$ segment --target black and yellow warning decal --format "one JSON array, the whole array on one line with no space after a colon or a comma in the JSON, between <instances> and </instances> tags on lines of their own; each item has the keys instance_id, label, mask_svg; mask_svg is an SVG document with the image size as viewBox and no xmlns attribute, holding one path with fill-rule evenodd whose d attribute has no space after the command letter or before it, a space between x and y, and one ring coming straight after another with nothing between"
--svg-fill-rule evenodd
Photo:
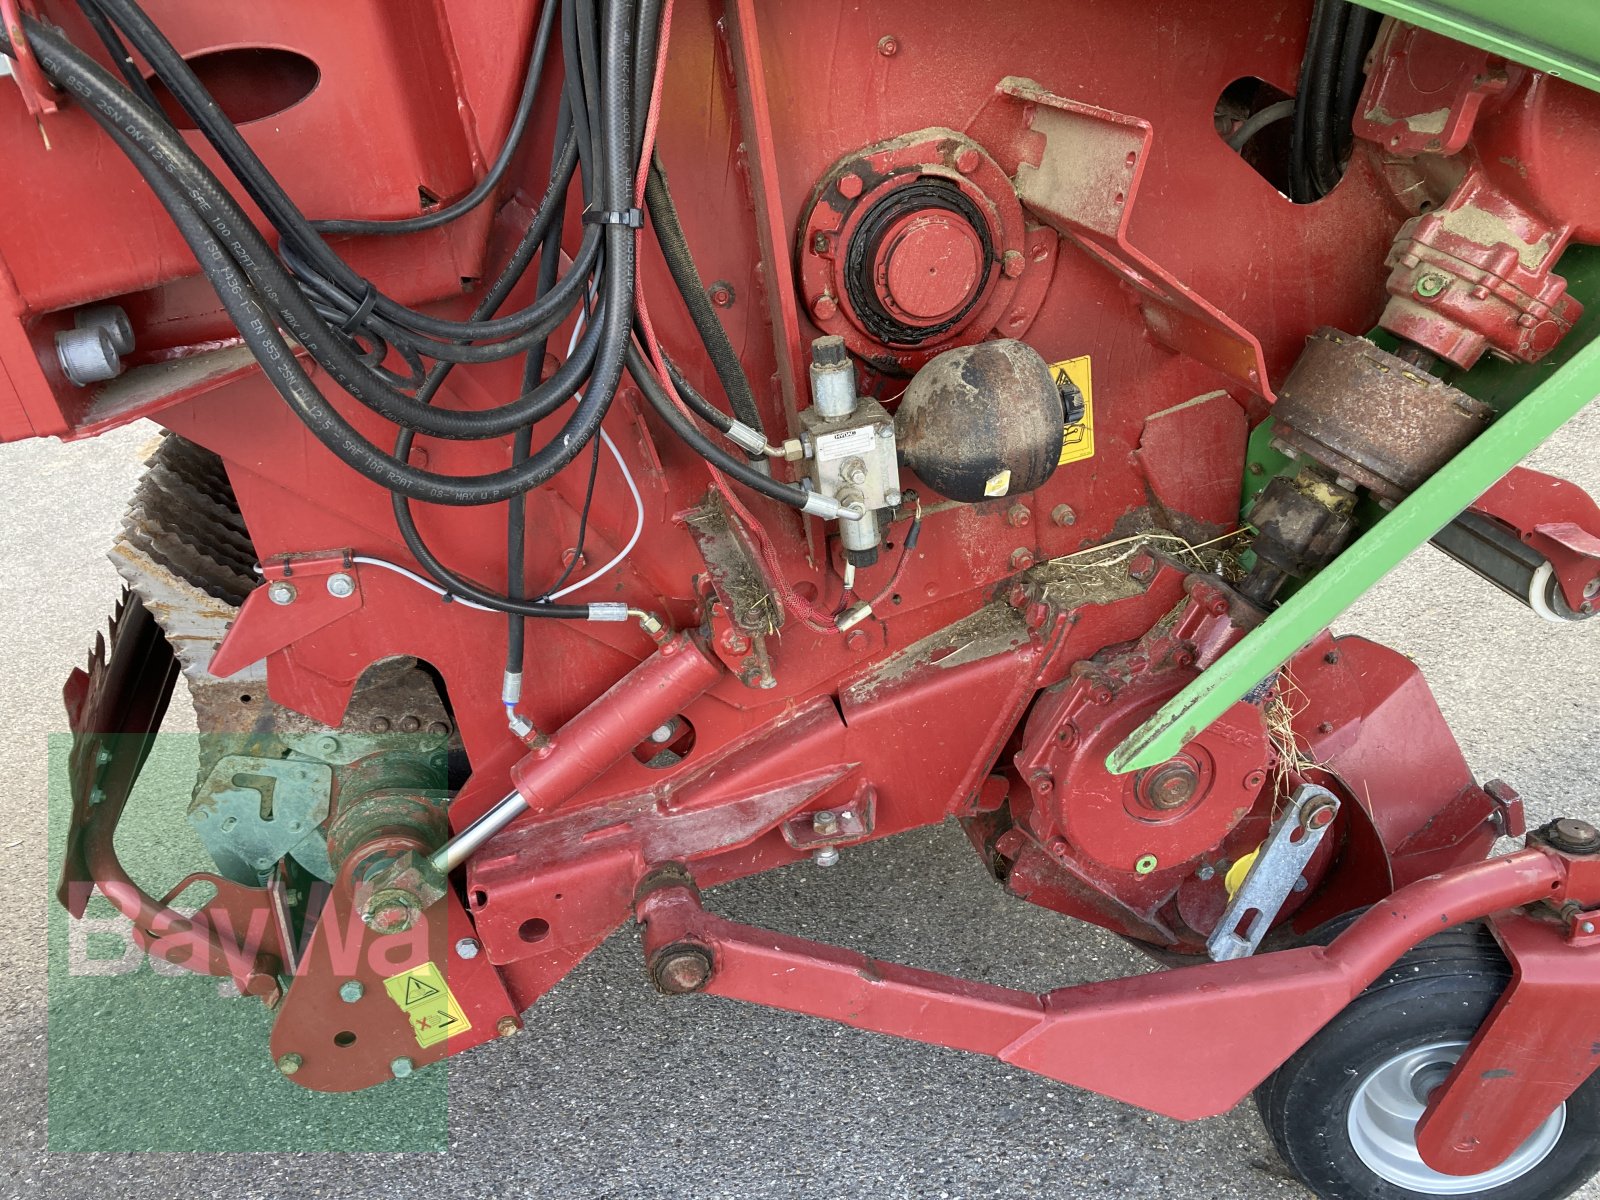
<instances>
[{"instance_id":1,"label":"black and yellow warning decal","mask_svg":"<svg viewBox=\"0 0 1600 1200\"><path fill-rule=\"evenodd\" d=\"M410 970L385 979L385 988L390 996L406 1015L410 1022L419 1047L426 1048L471 1029L470 1022L451 992L437 966L431 961Z\"/></svg>"},{"instance_id":2,"label":"black and yellow warning decal","mask_svg":"<svg viewBox=\"0 0 1600 1200\"><path fill-rule=\"evenodd\" d=\"M1090 356L1084 356L1052 364L1050 370L1062 397L1065 416L1062 449L1059 464L1064 465L1092 458L1095 452L1094 435L1094 415Z\"/></svg>"}]
</instances>

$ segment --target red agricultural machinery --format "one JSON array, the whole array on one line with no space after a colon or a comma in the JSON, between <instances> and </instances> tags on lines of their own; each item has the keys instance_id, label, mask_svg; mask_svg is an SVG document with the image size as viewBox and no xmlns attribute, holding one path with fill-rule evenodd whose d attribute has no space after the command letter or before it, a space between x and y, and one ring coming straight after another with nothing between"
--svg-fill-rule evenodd
<instances>
[{"instance_id":1,"label":"red agricultural machinery","mask_svg":"<svg viewBox=\"0 0 1600 1200\"><path fill-rule=\"evenodd\" d=\"M1517 465L1600 389L1600 18L1469 2L1196 0L842 4L827 0L259 0L3 0L5 220L0 226L0 438L85 438L148 417L165 428L111 554L128 590L91 665L68 682L74 813L59 895L76 916L96 890L127 916L150 954L231 981L275 1010L271 1061L298 1085L334 1093L366 1088L541 1022L537 1000L615 930L637 921L649 980L667 997L705 991L973 1052L1184 1120L1222 1113L1253 1093L1285 1161L1322 1197L1564 1196L1600 1166L1600 830L1576 818L1528 831L1513 787L1475 779L1418 670L1401 652L1327 629L1354 599L1425 541L1548 620L1581 625L1600 605L1600 507L1578 487ZM710 914L701 889L953 819L1000 888L1133 941L1168 969L1039 995L899 966ZM112 837L181 672L201 728L200 776L186 816L217 865L156 898L120 867Z\"/></svg>"}]
</instances>

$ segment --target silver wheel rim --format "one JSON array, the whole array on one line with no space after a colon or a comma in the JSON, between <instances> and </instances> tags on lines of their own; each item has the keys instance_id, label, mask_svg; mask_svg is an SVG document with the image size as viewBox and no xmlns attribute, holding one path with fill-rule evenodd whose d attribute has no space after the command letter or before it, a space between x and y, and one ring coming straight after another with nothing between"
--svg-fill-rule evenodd
<instances>
[{"instance_id":1,"label":"silver wheel rim","mask_svg":"<svg viewBox=\"0 0 1600 1200\"><path fill-rule=\"evenodd\" d=\"M1388 1184L1426 1195L1451 1196L1473 1195L1503 1186L1527 1175L1547 1159L1561 1139L1566 1123L1566 1105L1561 1106L1503 1165L1479 1175L1460 1177L1438 1173L1424 1163L1416 1147L1416 1128L1426 1108L1428 1097L1446 1078L1465 1050L1468 1043L1455 1040L1412 1049L1393 1057L1368 1075L1356 1092L1349 1114L1348 1129L1354 1151L1365 1165Z\"/></svg>"}]
</instances>

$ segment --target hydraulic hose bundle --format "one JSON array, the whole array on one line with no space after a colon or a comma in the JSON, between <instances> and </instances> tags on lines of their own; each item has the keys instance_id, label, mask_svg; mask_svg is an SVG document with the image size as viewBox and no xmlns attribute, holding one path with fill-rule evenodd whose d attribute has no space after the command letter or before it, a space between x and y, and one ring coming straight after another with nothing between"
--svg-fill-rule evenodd
<instances>
[{"instance_id":1,"label":"hydraulic hose bundle","mask_svg":"<svg viewBox=\"0 0 1600 1200\"><path fill-rule=\"evenodd\" d=\"M122 78L111 75L57 29L25 17L24 30L41 68L75 97L136 167L168 212L272 385L315 437L345 464L390 492L400 533L419 564L451 595L511 615L509 668L521 659L522 617L593 618L591 605L550 603L572 572L532 599L523 587L525 497L588 452L589 479L579 525L580 548L595 487L604 419L627 368L667 425L719 473L798 510L818 499L718 445L716 435L728 436L755 458L765 438L750 384L704 294L652 147L663 43L664 0L562 0L541 6L524 84L504 144L483 178L464 196L422 216L393 220L307 220L172 45L134 0L78 0ZM533 119L544 83L559 79L560 90L549 184L508 260L465 320L446 318L398 303L352 269L327 243L326 236L409 234L445 225L484 203L504 182ZM667 361L637 309L637 256L645 206L672 273L733 409L732 417L693 391ZM506 503L510 586L505 596L452 572L423 541L411 512L413 502L457 506ZM452 369L524 356L521 394L495 407L471 412L434 406ZM408 461L418 435L457 440L513 439L511 466L483 475L457 476L428 471ZM278 252L244 215L240 204L169 123L133 56L141 56L279 235ZM392 451L371 443L322 395L298 361L291 338L354 399L398 428ZM573 185L581 190L585 225L566 271L560 271L564 215ZM549 336L570 321L577 326L567 353L548 378L541 378ZM538 260L534 299L516 312L499 310ZM535 448L534 428L570 405L560 428Z\"/></svg>"}]
</instances>

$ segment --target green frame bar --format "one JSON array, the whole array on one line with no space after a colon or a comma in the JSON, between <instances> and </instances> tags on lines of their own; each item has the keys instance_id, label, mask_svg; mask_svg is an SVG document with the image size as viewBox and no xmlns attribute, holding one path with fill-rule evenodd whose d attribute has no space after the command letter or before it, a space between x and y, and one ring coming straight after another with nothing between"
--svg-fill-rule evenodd
<instances>
[{"instance_id":1,"label":"green frame bar","mask_svg":"<svg viewBox=\"0 0 1600 1200\"><path fill-rule=\"evenodd\" d=\"M1589 0L1452 0L1357 0L1362 6L1495 53L1600 92L1600 6Z\"/></svg>"}]
</instances>

